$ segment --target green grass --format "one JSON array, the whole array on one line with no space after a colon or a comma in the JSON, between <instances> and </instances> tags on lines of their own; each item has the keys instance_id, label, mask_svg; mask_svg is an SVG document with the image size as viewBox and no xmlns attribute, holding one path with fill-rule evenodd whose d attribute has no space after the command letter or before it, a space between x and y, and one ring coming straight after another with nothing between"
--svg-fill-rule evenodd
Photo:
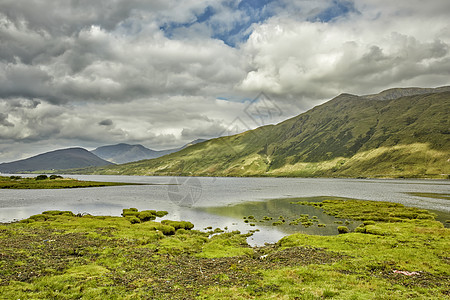
<instances>
[{"instance_id":1,"label":"green grass","mask_svg":"<svg viewBox=\"0 0 450 300\"><path fill-rule=\"evenodd\" d=\"M48 178L42 179L38 179L41 177L27 178L23 178L19 176L12 176L10 177L0 176L0 189L56 189L77 188L98 187L111 186L130 185L134 185L129 183L98 182L92 181L82 181L74 179L68 178L58 178L52 179Z\"/></svg>"},{"instance_id":2,"label":"green grass","mask_svg":"<svg viewBox=\"0 0 450 300\"><path fill-rule=\"evenodd\" d=\"M219 229L202 232L183 222L148 220L133 224L127 215L134 209L124 210L124 217L90 216L76 216L70 212L49 211L22 221L8 224L0 224L0 299L231 299L403 299L407 298L426 299L448 299L450 291L450 275L448 251L450 247L450 230L434 220L432 213L389 203L327 197L311 202L291 205L315 205L329 213L359 220L364 223L351 232L334 236L319 236L296 234L284 237L277 244L254 248L248 246L243 235L238 232L223 232ZM174 234L167 234L163 226L169 226L175 230ZM400 272L417 272L410 276ZM147 210L157 217L158 212Z\"/></svg>"}]
</instances>

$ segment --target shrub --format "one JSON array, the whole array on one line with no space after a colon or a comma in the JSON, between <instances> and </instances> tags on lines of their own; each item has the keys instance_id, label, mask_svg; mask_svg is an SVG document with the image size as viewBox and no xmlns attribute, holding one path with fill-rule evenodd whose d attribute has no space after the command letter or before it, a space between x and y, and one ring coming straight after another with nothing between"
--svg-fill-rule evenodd
<instances>
[{"instance_id":1,"label":"shrub","mask_svg":"<svg viewBox=\"0 0 450 300\"><path fill-rule=\"evenodd\" d=\"M10 179L14 180L18 180L22 178L21 176L10 176Z\"/></svg>"},{"instance_id":2,"label":"shrub","mask_svg":"<svg viewBox=\"0 0 450 300\"><path fill-rule=\"evenodd\" d=\"M59 175L52 175L48 178L52 180L57 179L63 179L63 177Z\"/></svg>"},{"instance_id":3,"label":"shrub","mask_svg":"<svg viewBox=\"0 0 450 300\"><path fill-rule=\"evenodd\" d=\"M35 177L35 180L44 180L48 179L48 176L46 175L37 175L39 176Z\"/></svg>"},{"instance_id":4,"label":"shrub","mask_svg":"<svg viewBox=\"0 0 450 300\"><path fill-rule=\"evenodd\" d=\"M281 225L284 223L281 221L275 221L277 222L273 222L272 225L275 226Z\"/></svg>"},{"instance_id":5,"label":"shrub","mask_svg":"<svg viewBox=\"0 0 450 300\"><path fill-rule=\"evenodd\" d=\"M349 232L349 229L345 226L338 226L338 233L340 234L344 234Z\"/></svg>"}]
</instances>

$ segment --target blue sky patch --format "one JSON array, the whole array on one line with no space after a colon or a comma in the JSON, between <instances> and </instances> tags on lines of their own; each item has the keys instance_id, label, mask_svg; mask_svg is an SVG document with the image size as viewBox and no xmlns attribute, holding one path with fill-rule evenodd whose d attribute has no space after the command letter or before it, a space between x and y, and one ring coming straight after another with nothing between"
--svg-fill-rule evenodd
<instances>
[{"instance_id":1,"label":"blue sky patch","mask_svg":"<svg viewBox=\"0 0 450 300\"><path fill-rule=\"evenodd\" d=\"M318 14L318 15L314 16L310 21L321 22L331 22L337 18L343 16L347 15L350 13L358 13L358 11L355 7L353 2L352 1L342 0L333 0L332 5Z\"/></svg>"}]
</instances>

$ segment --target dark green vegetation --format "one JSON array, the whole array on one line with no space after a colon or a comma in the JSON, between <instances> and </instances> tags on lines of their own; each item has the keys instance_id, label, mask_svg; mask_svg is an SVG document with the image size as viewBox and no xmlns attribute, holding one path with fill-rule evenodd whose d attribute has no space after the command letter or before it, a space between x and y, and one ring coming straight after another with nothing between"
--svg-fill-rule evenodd
<instances>
[{"instance_id":1,"label":"dark green vegetation","mask_svg":"<svg viewBox=\"0 0 450 300\"><path fill-rule=\"evenodd\" d=\"M14 176L8 177L0 176L0 189L53 189L76 188L99 187L108 186L133 185L129 183L97 182L93 181L82 181L74 179L68 178L62 178L61 176L53 175L49 176L45 175L39 175L34 178L23 178L19 176Z\"/></svg>"},{"instance_id":2,"label":"dark green vegetation","mask_svg":"<svg viewBox=\"0 0 450 300\"><path fill-rule=\"evenodd\" d=\"M298 116L276 125L265 126L237 135L210 140L160 158L121 165L79 170L80 173L110 174L163 175L243 176L357 177L408 177L449 178L450 170L449 154L450 144L450 94L449 87L435 89L395 89L386 91L377 95L363 96L343 94Z\"/></svg>"},{"instance_id":3,"label":"dark green vegetation","mask_svg":"<svg viewBox=\"0 0 450 300\"><path fill-rule=\"evenodd\" d=\"M250 248L245 241L246 236L236 232L224 232L220 229L204 232L178 227L182 222L165 221L157 222L151 220L132 224L126 215L137 210L133 209L124 210L125 217L76 216L69 212L49 211L19 222L0 225L0 296L6 299L228 299L404 299L408 298L427 299L448 299L450 292L450 275L448 250L450 246L450 230L433 220L433 215L423 210L418 211L398 205L387 207L389 203L332 199L328 201L319 201L314 204L331 213L336 212L363 221L356 231L334 236L318 236L296 234L285 237L276 244L258 248ZM160 226L170 226L176 231L168 236ZM389 216L380 217L379 209Z\"/></svg>"},{"instance_id":4,"label":"dark green vegetation","mask_svg":"<svg viewBox=\"0 0 450 300\"><path fill-rule=\"evenodd\" d=\"M66 149L58 150L45 153L26 159L13 162L0 164L0 172L5 173L17 173L30 172L42 170L52 170L63 169L80 168L94 166L100 166L111 165L111 163L98 157L90 152L82 148L70 148Z\"/></svg>"}]
</instances>

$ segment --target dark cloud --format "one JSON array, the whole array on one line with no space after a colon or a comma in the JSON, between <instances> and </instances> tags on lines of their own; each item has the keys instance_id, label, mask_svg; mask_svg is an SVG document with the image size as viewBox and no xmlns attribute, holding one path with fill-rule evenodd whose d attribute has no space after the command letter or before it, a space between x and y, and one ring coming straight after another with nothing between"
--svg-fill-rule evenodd
<instances>
[{"instance_id":1,"label":"dark cloud","mask_svg":"<svg viewBox=\"0 0 450 300\"><path fill-rule=\"evenodd\" d=\"M110 119L106 119L101 121L98 123L100 126L109 126L113 125L113 121Z\"/></svg>"}]
</instances>

